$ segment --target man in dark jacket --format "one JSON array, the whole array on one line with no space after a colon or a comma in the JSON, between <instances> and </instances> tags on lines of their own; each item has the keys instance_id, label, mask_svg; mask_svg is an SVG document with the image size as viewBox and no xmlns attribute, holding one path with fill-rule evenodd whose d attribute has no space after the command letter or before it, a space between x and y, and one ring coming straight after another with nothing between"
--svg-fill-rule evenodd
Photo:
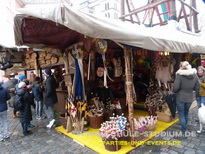
<instances>
[{"instance_id":1,"label":"man in dark jacket","mask_svg":"<svg viewBox=\"0 0 205 154\"><path fill-rule=\"evenodd\" d=\"M8 107L7 105L7 101L11 98L9 93L7 89L2 86L2 83L0 83L0 118L3 123L2 122L2 126L0 126L0 133L3 131L1 131L2 127L4 130L4 134L2 135L1 133L0 136L0 142L4 140L5 139L9 138L8 126L7 115L7 111Z\"/></svg>"},{"instance_id":2,"label":"man in dark jacket","mask_svg":"<svg viewBox=\"0 0 205 154\"><path fill-rule=\"evenodd\" d=\"M44 110L46 115L50 122L49 123L46 127L49 128L51 128L53 125L55 121L54 116L54 110L53 108L55 103L57 103L56 86L56 81L52 75L52 73L51 69L46 69L45 72L44 71L46 77L47 77L46 81L45 94L45 99Z\"/></svg>"}]
</instances>

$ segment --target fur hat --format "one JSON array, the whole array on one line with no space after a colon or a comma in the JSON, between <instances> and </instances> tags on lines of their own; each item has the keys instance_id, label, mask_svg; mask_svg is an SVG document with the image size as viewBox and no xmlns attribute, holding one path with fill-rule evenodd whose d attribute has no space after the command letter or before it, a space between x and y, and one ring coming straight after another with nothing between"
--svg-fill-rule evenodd
<instances>
[{"instance_id":1,"label":"fur hat","mask_svg":"<svg viewBox=\"0 0 205 154\"><path fill-rule=\"evenodd\" d=\"M184 70L188 70L192 68L190 64L188 64L190 63L186 61L182 61L181 63L180 61L180 68Z\"/></svg>"},{"instance_id":2,"label":"fur hat","mask_svg":"<svg viewBox=\"0 0 205 154\"><path fill-rule=\"evenodd\" d=\"M52 73L51 69L45 69L44 73L45 71L45 75L46 74L50 76Z\"/></svg>"},{"instance_id":3,"label":"fur hat","mask_svg":"<svg viewBox=\"0 0 205 154\"><path fill-rule=\"evenodd\" d=\"M18 84L18 88L25 88L26 87L26 83L25 82L21 82Z\"/></svg>"},{"instance_id":4,"label":"fur hat","mask_svg":"<svg viewBox=\"0 0 205 154\"><path fill-rule=\"evenodd\" d=\"M22 79L26 79L26 76L22 74L22 75L19 76L19 80L22 81L24 80Z\"/></svg>"}]
</instances>

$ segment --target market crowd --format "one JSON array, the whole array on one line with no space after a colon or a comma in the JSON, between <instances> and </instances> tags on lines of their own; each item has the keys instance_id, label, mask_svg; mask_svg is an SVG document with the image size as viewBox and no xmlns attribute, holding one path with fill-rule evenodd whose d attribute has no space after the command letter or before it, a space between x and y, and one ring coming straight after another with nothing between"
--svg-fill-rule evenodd
<instances>
[{"instance_id":1,"label":"market crowd","mask_svg":"<svg viewBox=\"0 0 205 154\"><path fill-rule=\"evenodd\" d=\"M54 113L54 104L57 103L57 97L56 92L57 84L56 80L53 75L51 69L45 69L44 74L46 78L45 82L45 86L42 86L40 77L36 76L34 81L29 81L26 76L22 74L18 76L18 81L15 85L14 88L8 88L6 84L2 83L0 83L0 135L0 142L4 141L4 140L9 138L9 129L7 117L8 103L12 108L13 106L13 117L15 118L19 118L22 127L22 131L25 136L32 134L32 131L28 129L35 127L31 122L32 122L32 112L31 108L33 107L35 110L35 115L37 120L42 120L40 119L48 118L49 122L46 126L48 128L52 128L55 122ZM45 118L43 115L43 110L46 116Z\"/></svg>"},{"instance_id":2,"label":"market crowd","mask_svg":"<svg viewBox=\"0 0 205 154\"><path fill-rule=\"evenodd\" d=\"M57 96L56 94L57 82L52 73L51 69L47 69L43 72L46 78L45 86L42 86L40 77L35 77L35 82L30 82L25 75L18 75L19 80L14 89L13 93L6 88L2 82L0 85L0 125L1 123L0 129L3 129L2 134L0 134L0 141L4 141L5 139L9 138L9 130L7 118L7 102L10 102L10 104L13 104L14 110L14 118L19 117L22 128L23 133L25 136L33 133L28 129L35 126L31 124L32 116L31 107L35 108L36 114L36 119L40 120L44 118L42 114L44 110L45 114L49 121L48 125L45 126L48 128L52 128L55 122L54 113L54 104L57 103ZM188 119L189 111L191 105L194 100L197 100L198 108L205 104L205 69L203 66L199 66L197 69L193 68L187 61L180 62L179 70L175 74L175 78L173 86L173 93L175 94L176 102L176 106L178 111L182 134L185 135L187 128Z\"/></svg>"}]
</instances>

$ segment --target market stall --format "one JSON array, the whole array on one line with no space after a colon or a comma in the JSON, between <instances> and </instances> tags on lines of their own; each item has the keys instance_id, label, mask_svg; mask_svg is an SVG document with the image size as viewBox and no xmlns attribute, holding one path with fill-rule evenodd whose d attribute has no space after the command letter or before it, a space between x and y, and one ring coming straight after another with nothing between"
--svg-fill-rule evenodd
<instances>
[{"instance_id":1,"label":"market stall","mask_svg":"<svg viewBox=\"0 0 205 154\"><path fill-rule=\"evenodd\" d=\"M17 15L15 18L15 36L17 45L27 45L31 47L38 47L43 48L48 47L57 49L63 60L66 75L64 79L67 87L67 98L65 102L66 108L65 117L68 121L64 127L66 131L72 131L72 134L83 134L86 130L87 122L92 123L91 118L99 124L94 123L91 127L100 128L103 121L112 117L112 113L122 115L122 108L126 109L126 103L128 106L128 117L131 141L135 141L134 133L145 126L138 127L140 122L144 118L139 118L140 120L134 120L134 102L137 102L135 95L138 91L138 98L142 96L141 101L145 101L145 105L151 115L155 115L158 110L162 111L164 101L162 98L164 94L158 92L171 91L172 73L173 73L172 64L168 66L167 62L172 60L172 56L169 52L185 53L186 52L196 52L201 53L205 51L205 47L202 43L200 36L177 30L176 27L148 28L132 24L124 23L116 21L115 23L76 11L64 5L56 5L46 9L40 6L34 13L31 9L24 8L20 10L25 15ZM69 56L72 57L74 64L74 72L71 71ZM163 79L159 74L165 71ZM141 86L145 90L140 94L143 91L137 87ZM153 118L145 118L155 122ZM146 86L154 88L148 90ZM134 74L139 76L133 79ZM111 114L107 118L103 116ZM146 97L146 93L151 96ZM42 9L45 9L42 15ZM152 101L154 96L155 102ZM154 110L150 109L155 106Z\"/></svg>"}]
</instances>

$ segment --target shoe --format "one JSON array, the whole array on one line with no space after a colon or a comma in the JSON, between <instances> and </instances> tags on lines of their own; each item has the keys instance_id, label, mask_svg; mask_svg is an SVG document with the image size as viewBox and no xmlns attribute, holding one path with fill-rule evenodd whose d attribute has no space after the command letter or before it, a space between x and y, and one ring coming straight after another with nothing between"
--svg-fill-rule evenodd
<instances>
[{"instance_id":1,"label":"shoe","mask_svg":"<svg viewBox=\"0 0 205 154\"><path fill-rule=\"evenodd\" d=\"M0 142L3 142L5 140L2 138L1 137Z\"/></svg>"},{"instance_id":2,"label":"shoe","mask_svg":"<svg viewBox=\"0 0 205 154\"><path fill-rule=\"evenodd\" d=\"M48 128L52 128L53 124L54 126L55 119L51 120L50 122L46 127Z\"/></svg>"},{"instance_id":3,"label":"shoe","mask_svg":"<svg viewBox=\"0 0 205 154\"><path fill-rule=\"evenodd\" d=\"M30 135L34 132L32 132L29 130L30 131L23 132L24 136Z\"/></svg>"},{"instance_id":4,"label":"shoe","mask_svg":"<svg viewBox=\"0 0 205 154\"><path fill-rule=\"evenodd\" d=\"M17 118L19 117L15 114L14 113L13 118Z\"/></svg>"},{"instance_id":5,"label":"shoe","mask_svg":"<svg viewBox=\"0 0 205 154\"><path fill-rule=\"evenodd\" d=\"M29 123L28 128L34 128L35 126L31 124L30 125Z\"/></svg>"},{"instance_id":6,"label":"shoe","mask_svg":"<svg viewBox=\"0 0 205 154\"><path fill-rule=\"evenodd\" d=\"M11 137L8 135L3 137L5 139L9 139Z\"/></svg>"},{"instance_id":7,"label":"shoe","mask_svg":"<svg viewBox=\"0 0 205 154\"><path fill-rule=\"evenodd\" d=\"M41 117L36 117L36 120L41 120Z\"/></svg>"},{"instance_id":8,"label":"shoe","mask_svg":"<svg viewBox=\"0 0 205 154\"><path fill-rule=\"evenodd\" d=\"M20 116L20 112L18 110L16 114L17 116L18 118Z\"/></svg>"}]
</instances>

